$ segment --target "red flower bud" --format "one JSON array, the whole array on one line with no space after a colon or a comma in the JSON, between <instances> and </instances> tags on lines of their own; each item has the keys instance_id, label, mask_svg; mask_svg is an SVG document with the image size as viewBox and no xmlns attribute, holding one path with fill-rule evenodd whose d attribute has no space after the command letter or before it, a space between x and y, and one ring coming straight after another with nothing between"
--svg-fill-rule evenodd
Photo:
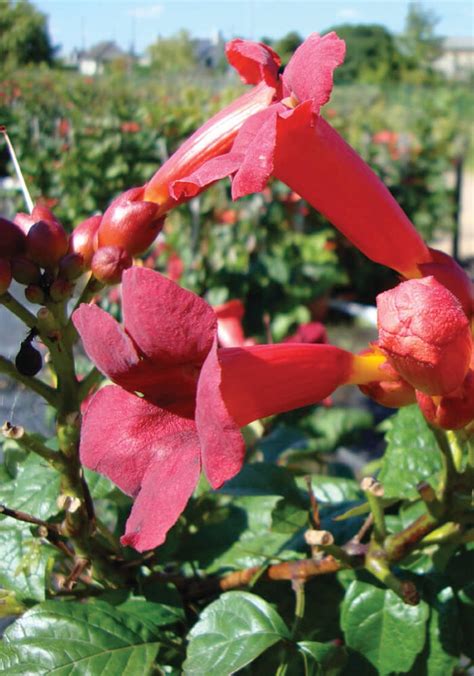
<instances>
[{"instance_id":1,"label":"red flower bud","mask_svg":"<svg viewBox=\"0 0 474 676\"><path fill-rule=\"evenodd\" d=\"M49 292L51 299L55 302L60 302L71 298L74 289L74 285L70 282L64 279L58 278L52 283L50 287Z\"/></svg>"},{"instance_id":2,"label":"red flower bud","mask_svg":"<svg viewBox=\"0 0 474 676\"><path fill-rule=\"evenodd\" d=\"M41 287L35 284L31 284L25 288L25 296L29 302L36 304L43 305L45 302L45 294Z\"/></svg>"},{"instance_id":3,"label":"red flower bud","mask_svg":"<svg viewBox=\"0 0 474 676\"><path fill-rule=\"evenodd\" d=\"M0 258L0 295L6 293L9 287L12 280L12 276L11 267L9 261L5 259Z\"/></svg>"},{"instance_id":4,"label":"red flower bud","mask_svg":"<svg viewBox=\"0 0 474 676\"><path fill-rule=\"evenodd\" d=\"M96 248L96 239L98 230L102 219L102 215L95 215L83 221L75 228L71 234L69 244L69 253L78 254L82 256L85 269L89 269L94 252Z\"/></svg>"},{"instance_id":5,"label":"red flower bud","mask_svg":"<svg viewBox=\"0 0 474 676\"><path fill-rule=\"evenodd\" d=\"M61 224L54 220L46 221L40 220L33 225L28 232L27 237L27 256L43 268L55 267L60 259L65 255L68 249L68 236Z\"/></svg>"},{"instance_id":6,"label":"red flower bud","mask_svg":"<svg viewBox=\"0 0 474 676\"><path fill-rule=\"evenodd\" d=\"M450 393L462 383L469 368L472 349L472 340L468 320L458 300L440 283L433 276L420 279L413 279L377 296L379 335L378 346L387 357L400 376L415 388L429 395L441 395Z\"/></svg>"},{"instance_id":7,"label":"red flower bud","mask_svg":"<svg viewBox=\"0 0 474 676\"><path fill-rule=\"evenodd\" d=\"M129 253L119 246L106 246L98 249L92 259L91 268L94 275L97 279L105 284L113 284L120 283L123 271L132 266L133 262L132 258Z\"/></svg>"},{"instance_id":8,"label":"red flower bud","mask_svg":"<svg viewBox=\"0 0 474 676\"><path fill-rule=\"evenodd\" d=\"M438 250L429 249L433 262L421 264L418 267L423 276L432 276L451 292L460 302L467 316L471 317L474 312L474 293L473 284L466 273L452 257Z\"/></svg>"},{"instance_id":9,"label":"red flower bud","mask_svg":"<svg viewBox=\"0 0 474 676\"><path fill-rule=\"evenodd\" d=\"M22 253L24 251L26 244L26 239L24 233L18 225L4 218L0 217L0 257L5 258L10 258Z\"/></svg>"},{"instance_id":10,"label":"red flower bud","mask_svg":"<svg viewBox=\"0 0 474 676\"><path fill-rule=\"evenodd\" d=\"M104 214L98 232L98 247L113 245L122 247L132 256L144 251L150 246L161 230L164 222L163 218L157 219L158 206L154 203L142 200L144 188L134 188L127 191L114 200Z\"/></svg>"},{"instance_id":11,"label":"red flower bud","mask_svg":"<svg viewBox=\"0 0 474 676\"><path fill-rule=\"evenodd\" d=\"M41 272L39 266L35 263L28 259L23 257L18 257L11 260L12 275L15 280L21 284L27 285L30 284L35 284L39 283L41 276Z\"/></svg>"},{"instance_id":12,"label":"red flower bud","mask_svg":"<svg viewBox=\"0 0 474 676\"><path fill-rule=\"evenodd\" d=\"M445 429L459 429L464 427L474 420L474 372L470 369L462 385L453 393L440 397L431 397L421 392L417 392L417 398L418 404L426 419L431 423Z\"/></svg>"},{"instance_id":13,"label":"red flower bud","mask_svg":"<svg viewBox=\"0 0 474 676\"><path fill-rule=\"evenodd\" d=\"M14 221L24 232L26 235L34 224L40 221L44 221L47 223L53 223L59 225L59 222L49 208L43 205L39 204L34 206L31 214L20 212L16 214Z\"/></svg>"},{"instance_id":14,"label":"red flower bud","mask_svg":"<svg viewBox=\"0 0 474 676\"><path fill-rule=\"evenodd\" d=\"M70 253L59 260L59 274L61 278L71 281L76 279L83 273L85 269L83 256L77 253Z\"/></svg>"}]
</instances>

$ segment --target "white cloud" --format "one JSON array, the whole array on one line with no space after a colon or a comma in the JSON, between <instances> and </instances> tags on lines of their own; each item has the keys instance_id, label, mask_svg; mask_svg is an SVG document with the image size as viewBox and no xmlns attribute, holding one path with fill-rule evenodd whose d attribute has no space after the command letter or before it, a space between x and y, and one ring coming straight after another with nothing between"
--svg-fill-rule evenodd
<instances>
[{"instance_id":1,"label":"white cloud","mask_svg":"<svg viewBox=\"0 0 474 676\"><path fill-rule=\"evenodd\" d=\"M349 8L342 8L336 12L339 19L354 19L360 16L360 12L356 9L347 7Z\"/></svg>"},{"instance_id":2,"label":"white cloud","mask_svg":"<svg viewBox=\"0 0 474 676\"><path fill-rule=\"evenodd\" d=\"M155 4L151 5L144 5L138 6L131 8L128 12L129 16L139 19L146 19L157 18L162 15L165 8L163 4Z\"/></svg>"}]
</instances>

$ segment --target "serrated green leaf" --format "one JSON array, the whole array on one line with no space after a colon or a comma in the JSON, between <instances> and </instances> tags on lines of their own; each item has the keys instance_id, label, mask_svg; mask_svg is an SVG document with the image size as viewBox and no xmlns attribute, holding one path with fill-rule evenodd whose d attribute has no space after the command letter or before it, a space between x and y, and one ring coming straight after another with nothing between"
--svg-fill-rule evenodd
<instances>
[{"instance_id":1,"label":"serrated green leaf","mask_svg":"<svg viewBox=\"0 0 474 676\"><path fill-rule=\"evenodd\" d=\"M0 586L14 592L19 599L42 601L45 597L45 578L47 562L54 552L50 546L41 543L39 539L33 537L28 526L7 520L0 522Z\"/></svg>"},{"instance_id":2,"label":"serrated green leaf","mask_svg":"<svg viewBox=\"0 0 474 676\"><path fill-rule=\"evenodd\" d=\"M282 496L296 503L305 506L305 501L304 496L297 486L293 476L288 469L267 463L255 463L245 465L236 477L225 484L221 491L227 495L248 496Z\"/></svg>"},{"instance_id":3,"label":"serrated green leaf","mask_svg":"<svg viewBox=\"0 0 474 676\"><path fill-rule=\"evenodd\" d=\"M393 423L387 434L387 448L383 459L381 472L378 477L384 487L385 497L419 498L416 486L422 481L427 481L435 487L441 466L441 454L433 434L417 406L408 406L400 409L396 415L392 417Z\"/></svg>"},{"instance_id":4,"label":"serrated green leaf","mask_svg":"<svg viewBox=\"0 0 474 676\"><path fill-rule=\"evenodd\" d=\"M190 632L187 658L184 664L184 673L190 675L222 676L233 673L251 662L263 652L280 640L289 638L288 629L279 615L267 602L255 595L244 592L227 592L206 608L197 623Z\"/></svg>"},{"instance_id":5,"label":"serrated green leaf","mask_svg":"<svg viewBox=\"0 0 474 676\"><path fill-rule=\"evenodd\" d=\"M423 600L418 606L408 606L391 590L378 587L360 580L354 580L349 587L342 606L341 625L344 631L347 645L361 653L377 670L379 674L404 673L410 669L417 656L422 650L425 642L427 621L430 609Z\"/></svg>"},{"instance_id":6,"label":"serrated green leaf","mask_svg":"<svg viewBox=\"0 0 474 676\"><path fill-rule=\"evenodd\" d=\"M300 641L297 645L300 650L307 656L309 664L314 667L313 672L315 676L337 676L341 671L347 660L347 654L344 648L331 644L312 641Z\"/></svg>"},{"instance_id":7,"label":"serrated green leaf","mask_svg":"<svg viewBox=\"0 0 474 676\"><path fill-rule=\"evenodd\" d=\"M86 674L106 676L149 674L159 647L159 634L151 630L149 626L105 603L99 602L90 605L68 602L48 601L33 608L6 630L0 652L0 668L4 674L46 674L53 673L59 676Z\"/></svg>"}]
</instances>

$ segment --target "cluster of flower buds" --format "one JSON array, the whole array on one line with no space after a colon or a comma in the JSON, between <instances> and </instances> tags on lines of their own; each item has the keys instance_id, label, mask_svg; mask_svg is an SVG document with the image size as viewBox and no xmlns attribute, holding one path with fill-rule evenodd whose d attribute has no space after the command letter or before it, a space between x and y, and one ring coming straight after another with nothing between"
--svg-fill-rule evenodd
<instances>
[{"instance_id":1,"label":"cluster of flower buds","mask_svg":"<svg viewBox=\"0 0 474 676\"><path fill-rule=\"evenodd\" d=\"M102 216L94 216L86 220L76 227L70 238L70 252L81 256L86 269L91 269L94 276L105 284L114 284L120 281L124 270L131 267L134 256L145 251L153 242L163 227L164 217L157 217L158 205L143 199L144 187L130 189L115 199Z\"/></svg>"}]
</instances>

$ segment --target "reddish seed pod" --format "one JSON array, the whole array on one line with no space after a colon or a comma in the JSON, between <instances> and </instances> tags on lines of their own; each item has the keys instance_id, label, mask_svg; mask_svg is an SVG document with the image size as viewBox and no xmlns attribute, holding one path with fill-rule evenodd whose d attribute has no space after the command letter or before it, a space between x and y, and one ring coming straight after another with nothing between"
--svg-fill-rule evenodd
<instances>
[{"instance_id":1,"label":"reddish seed pod","mask_svg":"<svg viewBox=\"0 0 474 676\"><path fill-rule=\"evenodd\" d=\"M12 280L12 276L11 267L9 261L5 259L0 258L0 295L6 293L10 285Z\"/></svg>"},{"instance_id":2,"label":"reddish seed pod","mask_svg":"<svg viewBox=\"0 0 474 676\"><path fill-rule=\"evenodd\" d=\"M25 285L32 284L39 284L41 277L41 271L38 265L27 258L21 257L16 257L11 260L12 274L14 279L21 284Z\"/></svg>"},{"instance_id":3,"label":"reddish seed pod","mask_svg":"<svg viewBox=\"0 0 474 676\"><path fill-rule=\"evenodd\" d=\"M27 256L33 261L44 268L48 268L55 267L63 256L67 253L68 247L68 236L61 224L51 221L39 221L32 226L29 231L27 237Z\"/></svg>"},{"instance_id":4,"label":"reddish seed pod","mask_svg":"<svg viewBox=\"0 0 474 676\"><path fill-rule=\"evenodd\" d=\"M69 242L69 253L81 255L83 259L83 264L85 269L90 269L91 261L97 246L96 247L97 232L102 219L102 215L95 215L83 221L75 228L71 234Z\"/></svg>"},{"instance_id":5,"label":"reddish seed pod","mask_svg":"<svg viewBox=\"0 0 474 676\"><path fill-rule=\"evenodd\" d=\"M59 261L59 273L60 277L69 281L72 281L78 278L85 270L83 256L76 253L69 253Z\"/></svg>"},{"instance_id":6,"label":"reddish seed pod","mask_svg":"<svg viewBox=\"0 0 474 676\"><path fill-rule=\"evenodd\" d=\"M14 256L21 255L24 251L26 247L26 238L24 233L20 227L14 223L4 218L0 217L0 258L10 258Z\"/></svg>"},{"instance_id":7,"label":"reddish seed pod","mask_svg":"<svg viewBox=\"0 0 474 676\"><path fill-rule=\"evenodd\" d=\"M15 362L16 367L19 373L25 376L34 377L41 369L43 364L41 353L35 348L31 344L30 340L25 340L21 345L21 347L16 357Z\"/></svg>"},{"instance_id":8,"label":"reddish seed pod","mask_svg":"<svg viewBox=\"0 0 474 676\"><path fill-rule=\"evenodd\" d=\"M112 245L121 247L133 256L145 251L155 239L163 227L164 218L157 219L158 205L151 202L143 201L144 188L134 188L127 191L114 200L104 214L98 232L98 243L99 247Z\"/></svg>"},{"instance_id":9,"label":"reddish seed pod","mask_svg":"<svg viewBox=\"0 0 474 676\"><path fill-rule=\"evenodd\" d=\"M122 273L128 268L132 266L133 262L132 258L129 253L119 246L107 246L99 248L92 258L91 268L93 274L97 279L105 284L115 284L121 282Z\"/></svg>"}]
</instances>

